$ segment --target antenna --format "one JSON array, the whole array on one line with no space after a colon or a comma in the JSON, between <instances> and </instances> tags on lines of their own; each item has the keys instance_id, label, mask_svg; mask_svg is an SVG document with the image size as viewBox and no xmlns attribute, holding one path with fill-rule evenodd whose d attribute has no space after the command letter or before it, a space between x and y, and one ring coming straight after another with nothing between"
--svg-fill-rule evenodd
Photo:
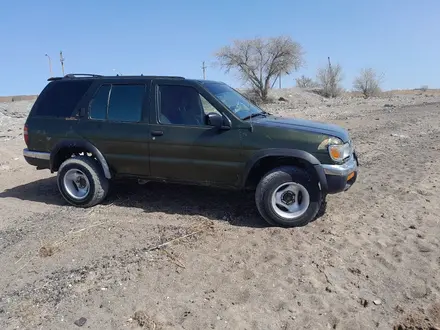
<instances>
[{"instance_id":1,"label":"antenna","mask_svg":"<svg viewBox=\"0 0 440 330\"><path fill-rule=\"evenodd\" d=\"M64 73L64 60L65 60L63 56L62 51L60 51L60 60L62 71L62 76L66 75Z\"/></svg>"},{"instance_id":2,"label":"antenna","mask_svg":"<svg viewBox=\"0 0 440 330\"><path fill-rule=\"evenodd\" d=\"M203 61L202 64L203 78L205 81L206 79L206 69L207 67L205 65L205 61Z\"/></svg>"},{"instance_id":3,"label":"antenna","mask_svg":"<svg viewBox=\"0 0 440 330\"><path fill-rule=\"evenodd\" d=\"M113 69L111 70L116 73L117 76L122 76L122 74L119 70Z\"/></svg>"}]
</instances>

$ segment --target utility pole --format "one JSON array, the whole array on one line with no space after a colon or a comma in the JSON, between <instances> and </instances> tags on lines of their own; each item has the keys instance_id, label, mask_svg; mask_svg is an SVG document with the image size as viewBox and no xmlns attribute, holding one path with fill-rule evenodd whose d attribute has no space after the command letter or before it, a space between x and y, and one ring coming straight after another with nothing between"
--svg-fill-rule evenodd
<instances>
[{"instance_id":1,"label":"utility pole","mask_svg":"<svg viewBox=\"0 0 440 330\"><path fill-rule=\"evenodd\" d=\"M47 54L44 55L48 58L49 63L49 67L50 77L53 77L52 72L52 65L50 56Z\"/></svg>"},{"instance_id":2,"label":"utility pole","mask_svg":"<svg viewBox=\"0 0 440 330\"><path fill-rule=\"evenodd\" d=\"M63 76L65 75L64 72L64 60L65 60L63 56L62 51L60 51L60 61L62 70L62 74Z\"/></svg>"},{"instance_id":3,"label":"utility pole","mask_svg":"<svg viewBox=\"0 0 440 330\"><path fill-rule=\"evenodd\" d=\"M328 59L329 70L330 80L330 95L332 99L334 97L333 93L334 93L335 79L332 69L330 58L329 56Z\"/></svg>"},{"instance_id":4,"label":"utility pole","mask_svg":"<svg viewBox=\"0 0 440 330\"><path fill-rule=\"evenodd\" d=\"M202 64L203 78L205 81L206 79L206 69L207 67L205 65L205 61L203 61Z\"/></svg>"}]
</instances>

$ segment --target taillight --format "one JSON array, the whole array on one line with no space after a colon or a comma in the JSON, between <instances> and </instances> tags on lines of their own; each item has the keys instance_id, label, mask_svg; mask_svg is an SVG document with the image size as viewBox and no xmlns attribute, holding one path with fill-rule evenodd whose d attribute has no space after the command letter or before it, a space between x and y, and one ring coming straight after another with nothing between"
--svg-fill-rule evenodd
<instances>
[{"instance_id":1,"label":"taillight","mask_svg":"<svg viewBox=\"0 0 440 330\"><path fill-rule=\"evenodd\" d=\"M25 123L23 131L24 139L25 142L28 147L29 143L28 128L26 124Z\"/></svg>"}]
</instances>

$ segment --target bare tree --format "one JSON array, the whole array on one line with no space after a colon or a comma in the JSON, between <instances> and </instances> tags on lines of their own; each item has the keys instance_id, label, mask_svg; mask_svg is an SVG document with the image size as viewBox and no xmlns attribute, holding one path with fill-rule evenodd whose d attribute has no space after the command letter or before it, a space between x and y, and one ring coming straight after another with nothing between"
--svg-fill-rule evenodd
<instances>
[{"instance_id":1,"label":"bare tree","mask_svg":"<svg viewBox=\"0 0 440 330\"><path fill-rule=\"evenodd\" d=\"M294 41L290 37L284 36L266 39L260 38L245 40L235 40L231 46L225 46L215 53L219 65L224 68L226 73L236 69L245 83L250 83L252 89L256 92L263 101L267 100L269 90L279 75L285 74L289 74L292 70L296 70L304 64L304 53L300 44Z\"/></svg>"},{"instance_id":2,"label":"bare tree","mask_svg":"<svg viewBox=\"0 0 440 330\"><path fill-rule=\"evenodd\" d=\"M316 82L312 79L303 75L301 77L297 78L296 79L296 86L302 88L315 88L319 86L317 82Z\"/></svg>"},{"instance_id":3,"label":"bare tree","mask_svg":"<svg viewBox=\"0 0 440 330\"><path fill-rule=\"evenodd\" d=\"M361 71L358 77L355 78L353 85L354 90L361 92L367 98L373 96L377 96L382 91L380 86L383 80L383 75L379 75L371 68L365 68L361 70Z\"/></svg>"},{"instance_id":4,"label":"bare tree","mask_svg":"<svg viewBox=\"0 0 440 330\"><path fill-rule=\"evenodd\" d=\"M332 66L329 58L329 63L327 67L318 69L317 80L319 85L322 89L322 95L326 97L334 97L339 96L342 91L341 83L343 79L342 71L342 67L338 64Z\"/></svg>"}]
</instances>

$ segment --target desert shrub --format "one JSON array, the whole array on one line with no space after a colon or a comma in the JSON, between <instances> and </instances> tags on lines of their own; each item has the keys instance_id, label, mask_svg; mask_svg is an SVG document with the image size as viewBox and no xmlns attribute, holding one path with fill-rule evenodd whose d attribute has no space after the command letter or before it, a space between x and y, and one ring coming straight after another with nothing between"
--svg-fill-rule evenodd
<instances>
[{"instance_id":1,"label":"desert shrub","mask_svg":"<svg viewBox=\"0 0 440 330\"><path fill-rule=\"evenodd\" d=\"M296 79L296 86L300 88L315 88L319 86L319 84L312 79L303 75L301 77L297 78Z\"/></svg>"},{"instance_id":2,"label":"desert shrub","mask_svg":"<svg viewBox=\"0 0 440 330\"><path fill-rule=\"evenodd\" d=\"M342 68L339 63L334 66L329 64L327 67L325 67L318 69L317 80L319 85L321 89L320 92L322 96L330 98L336 97L340 95L343 90L341 84L343 78L342 73Z\"/></svg>"},{"instance_id":3,"label":"desert shrub","mask_svg":"<svg viewBox=\"0 0 440 330\"><path fill-rule=\"evenodd\" d=\"M379 75L371 68L362 69L358 77L356 77L353 83L353 88L354 90L362 93L366 98L379 95L381 93L381 89L380 85L381 85L383 79L383 75Z\"/></svg>"}]
</instances>

